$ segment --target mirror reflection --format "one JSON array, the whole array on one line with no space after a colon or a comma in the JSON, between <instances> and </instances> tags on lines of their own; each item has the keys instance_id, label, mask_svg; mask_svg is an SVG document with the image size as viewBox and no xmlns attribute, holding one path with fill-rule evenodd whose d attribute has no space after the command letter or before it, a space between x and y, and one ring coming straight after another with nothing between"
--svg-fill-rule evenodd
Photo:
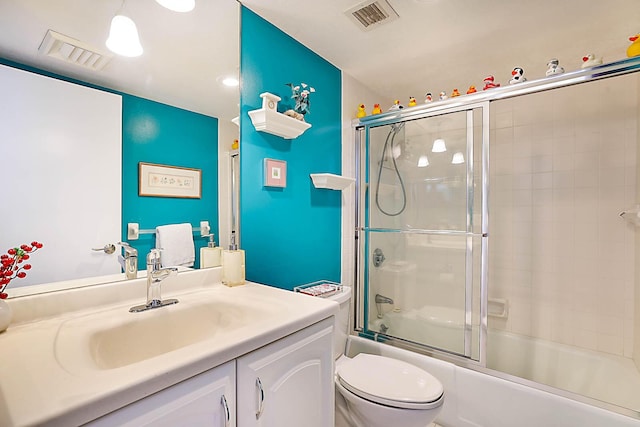
<instances>
[{"instance_id":1,"label":"mirror reflection","mask_svg":"<svg viewBox=\"0 0 640 427\"><path fill-rule=\"evenodd\" d=\"M27 277L10 283L8 290L10 297L32 292L38 284L100 276L100 280L125 279L118 257L126 254L119 242L127 242L139 252L138 269L145 270L144 257L155 244L155 234L141 234L137 240L127 240L127 223L137 223L142 230L168 224L189 223L198 229L201 221L207 221L218 245L220 240L218 223L227 215L218 213L218 161L227 160L232 143L238 136L238 127L230 121L238 115L238 88L222 83L230 77L238 78L239 58L238 3L234 0L198 2L192 12L178 12L167 9L154 0L88 2L32 0L8 0L0 3L0 81L2 88L0 138L11 143L0 177L4 183L16 189L14 203L9 202L1 215L0 251L36 240L44 243L42 250L33 255ZM172 192L159 197L138 195L140 162L200 171L199 198L176 197ZM114 16L126 15L136 26L143 54L133 57L114 53L106 47ZM199 250L210 240L194 231L194 267L199 267ZM108 255L103 249L107 245L116 245L116 251Z\"/></svg>"}]
</instances>

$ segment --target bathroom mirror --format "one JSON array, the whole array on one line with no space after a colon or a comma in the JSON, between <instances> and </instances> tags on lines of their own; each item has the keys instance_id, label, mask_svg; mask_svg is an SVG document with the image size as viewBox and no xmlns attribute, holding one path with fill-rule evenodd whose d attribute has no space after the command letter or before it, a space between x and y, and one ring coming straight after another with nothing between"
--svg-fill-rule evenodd
<instances>
[{"instance_id":1,"label":"bathroom mirror","mask_svg":"<svg viewBox=\"0 0 640 427\"><path fill-rule=\"evenodd\" d=\"M239 3L235 0L196 0L196 8L191 12L181 13L168 10L154 0L78 2L74 0L6 0L0 3L0 63L39 70L91 86L134 96L218 119L219 131L233 134L235 126L230 120L238 116L239 88L225 86L223 82L226 77L239 77ZM119 13L135 21L144 52L140 57L130 58L113 54L105 46L112 18ZM97 52L105 63L94 67L79 63L84 54L79 51ZM10 285L11 295L16 296L42 287L23 286L18 280ZM0 238L2 254L11 245L26 242L5 242ZM49 43L47 37L52 32L62 35L57 42ZM60 229L56 233L63 239L74 230ZM112 281L115 276L99 277L96 282ZM64 243L49 242L49 246L64 249ZM86 282L69 281L63 284L67 287ZM140 253L140 268L144 269L144 253ZM17 221L10 226L29 227ZM29 197L39 198L43 194L30 194ZM203 218L215 223L218 218ZM56 176L47 176L48 180L55 181ZM73 256L68 256L68 262L73 262ZM67 60L61 59L67 51ZM55 284L45 289L55 289Z\"/></svg>"}]
</instances>

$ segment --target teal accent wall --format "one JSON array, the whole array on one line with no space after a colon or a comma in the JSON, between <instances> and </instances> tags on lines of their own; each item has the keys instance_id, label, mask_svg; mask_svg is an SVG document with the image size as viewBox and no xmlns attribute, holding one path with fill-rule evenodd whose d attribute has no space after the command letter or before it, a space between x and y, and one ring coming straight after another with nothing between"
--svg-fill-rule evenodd
<instances>
[{"instance_id":1,"label":"teal accent wall","mask_svg":"<svg viewBox=\"0 0 640 427\"><path fill-rule=\"evenodd\" d=\"M127 222L138 222L141 229L152 229L159 225L188 222L198 228L201 220L208 220L212 231L218 238L218 119L101 87L0 58L1 64L120 95L122 99L123 119L122 152L122 240L127 241ZM202 169L202 199L190 199L143 197L138 196L138 162L152 163ZM128 242L139 250L139 269L145 269L144 257L155 244L155 235L140 235L139 240ZM207 240L195 233L196 260L194 265L199 267L199 248L207 245Z\"/></svg>"},{"instance_id":2,"label":"teal accent wall","mask_svg":"<svg viewBox=\"0 0 640 427\"><path fill-rule=\"evenodd\" d=\"M334 66L245 7L241 7L241 86L240 207L241 246L246 252L246 276L248 280L288 289L297 285L323 279L340 281L341 192L314 188L309 173L341 173L341 71ZM269 92L281 97L278 111L284 111L286 105L292 106L290 88L285 84L303 82L315 87L316 92L311 95L310 112L305 119L313 126L297 139L289 140L255 130L247 111L261 108L260 93ZM263 163L265 158L287 161L287 187L282 189L263 187L264 172Z\"/></svg>"},{"instance_id":3,"label":"teal accent wall","mask_svg":"<svg viewBox=\"0 0 640 427\"><path fill-rule=\"evenodd\" d=\"M188 222L195 227L199 227L202 220L208 220L212 231L218 237L218 119L130 95L123 94L123 177L122 184L123 210L122 214L123 232L122 238L126 239L127 223L132 222L139 223L140 229L152 229L159 225ZM138 166L139 162L202 169L202 197L197 199L138 196ZM144 262L142 258L155 244L155 235L140 235L139 240L130 242L138 249L141 257L139 268L144 270ZM194 240L196 248L196 258L195 267L199 266L199 248L206 246L208 240L194 233Z\"/></svg>"}]
</instances>

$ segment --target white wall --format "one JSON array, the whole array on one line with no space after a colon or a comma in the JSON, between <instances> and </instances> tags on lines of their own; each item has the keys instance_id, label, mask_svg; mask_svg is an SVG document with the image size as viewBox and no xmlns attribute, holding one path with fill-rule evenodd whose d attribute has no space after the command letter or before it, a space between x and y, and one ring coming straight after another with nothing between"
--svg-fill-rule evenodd
<instances>
[{"instance_id":1,"label":"white wall","mask_svg":"<svg viewBox=\"0 0 640 427\"><path fill-rule=\"evenodd\" d=\"M0 65L0 139L2 146L0 178L3 187L0 214L0 250L37 240L44 244L44 248L32 256L30 262L33 266L26 278L12 282L9 287L24 285L119 273L121 269L117 261L117 252L111 255L90 250L121 240L121 198L122 104L120 96Z\"/></svg>"},{"instance_id":2,"label":"white wall","mask_svg":"<svg viewBox=\"0 0 640 427\"><path fill-rule=\"evenodd\" d=\"M359 104L364 103L368 114L370 114L374 104L378 103L386 110L385 106L390 107L393 101L373 92L347 73L342 72L342 175L356 178L355 162L354 125ZM342 243L341 250L342 254L341 283L350 286L354 284L354 270L355 242L354 238L355 210L355 184L342 191Z\"/></svg>"}]
</instances>

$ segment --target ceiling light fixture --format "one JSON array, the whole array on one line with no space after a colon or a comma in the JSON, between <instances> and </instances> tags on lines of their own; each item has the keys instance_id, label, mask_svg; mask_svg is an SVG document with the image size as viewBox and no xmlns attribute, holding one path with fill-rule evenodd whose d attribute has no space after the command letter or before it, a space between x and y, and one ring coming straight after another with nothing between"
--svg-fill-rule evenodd
<instances>
[{"instance_id":1,"label":"ceiling light fixture","mask_svg":"<svg viewBox=\"0 0 640 427\"><path fill-rule=\"evenodd\" d=\"M232 76L228 76L230 77L226 77L222 80L222 84L229 87L235 87L239 86L239 82L238 79Z\"/></svg>"},{"instance_id":2,"label":"ceiling light fixture","mask_svg":"<svg viewBox=\"0 0 640 427\"><path fill-rule=\"evenodd\" d=\"M453 156L451 164L460 164L464 163L464 157L462 152L455 152Z\"/></svg>"},{"instance_id":3,"label":"ceiling light fixture","mask_svg":"<svg viewBox=\"0 0 640 427\"><path fill-rule=\"evenodd\" d=\"M437 153L445 152L447 151L446 146L444 139L440 138L434 140L432 148L432 152Z\"/></svg>"},{"instance_id":4,"label":"ceiling light fixture","mask_svg":"<svg viewBox=\"0 0 640 427\"><path fill-rule=\"evenodd\" d=\"M429 165L429 163L428 159L426 155L423 155L419 157L417 166L420 167L425 167Z\"/></svg>"},{"instance_id":5,"label":"ceiling light fixture","mask_svg":"<svg viewBox=\"0 0 640 427\"><path fill-rule=\"evenodd\" d=\"M123 15L117 14L112 20L108 39L106 41L107 48L116 54L128 57L135 57L139 56L144 52L139 38L137 28L133 20Z\"/></svg>"},{"instance_id":6,"label":"ceiling light fixture","mask_svg":"<svg viewBox=\"0 0 640 427\"><path fill-rule=\"evenodd\" d=\"M156 0L157 3L166 8L173 11L178 12L189 12L193 10L195 6L195 0Z\"/></svg>"}]
</instances>

